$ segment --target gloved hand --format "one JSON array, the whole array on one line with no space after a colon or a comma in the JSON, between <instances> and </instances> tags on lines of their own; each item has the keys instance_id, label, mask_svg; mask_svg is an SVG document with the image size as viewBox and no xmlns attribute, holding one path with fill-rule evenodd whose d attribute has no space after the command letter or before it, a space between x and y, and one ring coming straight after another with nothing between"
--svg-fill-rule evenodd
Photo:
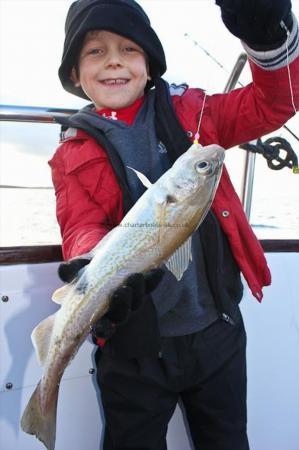
<instances>
[{"instance_id":1,"label":"gloved hand","mask_svg":"<svg viewBox=\"0 0 299 450\"><path fill-rule=\"evenodd\" d=\"M252 49L264 51L271 50L280 47L285 41L287 36L286 31L281 25L282 20L290 32L293 24L290 0L216 0L216 3L221 9L222 20L230 32L245 42Z\"/></svg>"},{"instance_id":2,"label":"gloved hand","mask_svg":"<svg viewBox=\"0 0 299 450\"><path fill-rule=\"evenodd\" d=\"M158 268L150 271L144 274L140 273L133 274L126 280L125 284L116 290L112 295L109 309L107 313L93 326L91 331L95 341L97 341L97 338L104 339L111 337L115 330L115 327L126 322L131 314L139 308L143 302L144 298L158 286L163 277L164 273L163 269ZM60 264L58 270L58 274L61 280L69 283L75 279L79 271L92 260L87 257L78 257Z\"/></svg>"},{"instance_id":3,"label":"gloved hand","mask_svg":"<svg viewBox=\"0 0 299 450\"><path fill-rule=\"evenodd\" d=\"M69 283L74 280L77 276L79 271L85 266L90 263L91 259L92 258L84 257L78 257L61 263L59 266L58 271L59 278L64 282Z\"/></svg>"},{"instance_id":4,"label":"gloved hand","mask_svg":"<svg viewBox=\"0 0 299 450\"><path fill-rule=\"evenodd\" d=\"M124 285L117 289L112 295L109 310L92 328L92 334L94 338L107 339L112 336L116 327L124 323L129 319L130 315L140 308L146 296L156 288L162 279L164 274L164 270L159 268L145 273L136 273L129 276Z\"/></svg>"}]
</instances>

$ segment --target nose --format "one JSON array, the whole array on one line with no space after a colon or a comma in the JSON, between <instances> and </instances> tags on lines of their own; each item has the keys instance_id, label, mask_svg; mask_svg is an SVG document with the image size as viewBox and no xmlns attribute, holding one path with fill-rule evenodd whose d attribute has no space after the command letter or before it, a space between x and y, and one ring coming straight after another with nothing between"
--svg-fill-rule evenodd
<instances>
[{"instance_id":1,"label":"nose","mask_svg":"<svg viewBox=\"0 0 299 450\"><path fill-rule=\"evenodd\" d=\"M105 66L109 68L110 67L118 67L122 66L122 58L120 52L116 50L110 50L107 54L106 60L105 62Z\"/></svg>"}]
</instances>

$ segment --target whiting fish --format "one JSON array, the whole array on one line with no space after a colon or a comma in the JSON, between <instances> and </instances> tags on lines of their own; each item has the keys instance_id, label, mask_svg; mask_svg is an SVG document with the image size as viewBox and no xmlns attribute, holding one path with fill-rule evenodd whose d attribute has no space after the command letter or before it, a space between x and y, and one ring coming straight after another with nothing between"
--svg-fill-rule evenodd
<instances>
[{"instance_id":1,"label":"whiting fish","mask_svg":"<svg viewBox=\"0 0 299 450\"><path fill-rule=\"evenodd\" d=\"M164 264L179 280L187 268L191 257L191 242L192 234L202 222L211 205L220 179L224 156L224 150L216 144L204 147L194 143L174 164L170 169L166 172L153 184L142 174L135 170L136 174L147 189L118 226L106 235L92 251L92 261L81 272L77 279L54 292L52 300L61 305L58 311L41 322L32 332L32 340L39 361L43 368L42 377L31 397L21 419L21 426L24 431L35 436L42 441L48 450L54 450L55 444L57 403L60 381L66 367L70 362L89 333L92 325L102 317L108 309L111 295L115 289L122 285L130 274L138 272L145 272Z\"/></svg>"}]
</instances>

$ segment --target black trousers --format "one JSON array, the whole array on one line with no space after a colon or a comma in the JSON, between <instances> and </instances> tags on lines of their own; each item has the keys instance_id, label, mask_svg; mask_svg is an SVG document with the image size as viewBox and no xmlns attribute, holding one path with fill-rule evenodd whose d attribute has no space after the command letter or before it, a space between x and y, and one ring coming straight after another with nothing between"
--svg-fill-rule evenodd
<instances>
[{"instance_id":1,"label":"black trousers","mask_svg":"<svg viewBox=\"0 0 299 450\"><path fill-rule=\"evenodd\" d=\"M98 368L97 377L101 392L106 424L103 450L167 450L166 439L167 427L179 400L183 403L195 450L249 450L246 427L246 336L242 319L235 325L231 325L219 319L205 330L191 335L171 338L162 338L162 355L129 360L117 358L105 348L101 355L99 349L96 356Z\"/></svg>"}]
</instances>

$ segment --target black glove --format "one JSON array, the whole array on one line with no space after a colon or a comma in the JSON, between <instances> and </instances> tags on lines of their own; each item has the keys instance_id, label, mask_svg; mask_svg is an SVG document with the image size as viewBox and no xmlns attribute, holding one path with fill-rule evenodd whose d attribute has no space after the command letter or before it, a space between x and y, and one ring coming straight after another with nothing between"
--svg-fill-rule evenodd
<instances>
[{"instance_id":1,"label":"black glove","mask_svg":"<svg viewBox=\"0 0 299 450\"><path fill-rule=\"evenodd\" d=\"M146 296L156 288L162 279L164 274L164 270L159 268L149 271L144 274L140 273L133 274L126 280L125 284L116 290L112 295L109 310L92 328L92 335L96 338L107 338L111 337L115 330L115 327L120 325L126 323L131 314L135 312L142 304Z\"/></svg>"},{"instance_id":2,"label":"black glove","mask_svg":"<svg viewBox=\"0 0 299 450\"><path fill-rule=\"evenodd\" d=\"M65 262L63 262L59 265L58 272L59 278L64 282L69 283L74 280L77 276L79 271L91 261L91 259L90 258L82 257L83 258L78 257Z\"/></svg>"},{"instance_id":3,"label":"black glove","mask_svg":"<svg viewBox=\"0 0 299 450\"><path fill-rule=\"evenodd\" d=\"M290 32L293 24L290 0L216 0L216 4L220 6L221 10L222 20L230 32L245 42L252 49L264 51L271 50L280 47L286 40L287 35L285 30L281 25L282 20Z\"/></svg>"}]
</instances>

